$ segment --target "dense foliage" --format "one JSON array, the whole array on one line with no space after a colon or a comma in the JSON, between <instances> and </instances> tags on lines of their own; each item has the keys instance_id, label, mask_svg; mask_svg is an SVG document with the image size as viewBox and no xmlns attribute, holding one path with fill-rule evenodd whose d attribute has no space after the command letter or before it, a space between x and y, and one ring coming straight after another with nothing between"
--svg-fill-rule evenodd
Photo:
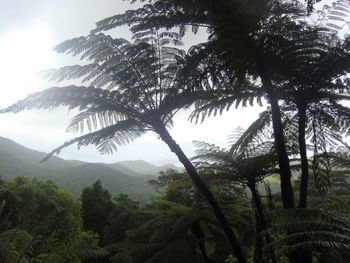
<instances>
[{"instance_id":1,"label":"dense foliage","mask_svg":"<svg viewBox=\"0 0 350 263\"><path fill-rule=\"evenodd\" d=\"M81 208L80 202L73 200L68 193L58 190L56 186L51 182L45 182L34 179L30 179L23 177L18 177L12 182L1 182L0 189L0 197L2 201L0 226L1 230L0 238L1 250L1 258L6 262L68 262L92 258L96 258L106 254L106 251L98 247L98 236L90 232L84 232L82 227Z\"/></svg>"}]
</instances>

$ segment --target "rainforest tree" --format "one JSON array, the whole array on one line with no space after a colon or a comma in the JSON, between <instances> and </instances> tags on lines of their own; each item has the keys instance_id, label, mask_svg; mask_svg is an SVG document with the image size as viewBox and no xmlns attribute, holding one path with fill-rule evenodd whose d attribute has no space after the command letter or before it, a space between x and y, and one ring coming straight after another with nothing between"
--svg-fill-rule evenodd
<instances>
[{"instance_id":1,"label":"rainforest tree","mask_svg":"<svg viewBox=\"0 0 350 263\"><path fill-rule=\"evenodd\" d=\"M191 162L171 136L168 130L171 126L174 114L180 109L193 103L193 94L178 82L181 66L185 55L184 51L175 47L181 44L180 36L175 33L150 28L145 32L133 35L135 39L133 43L125 39L116 38L100 33L68 40L57 46L55 50L61 53L79 55L90 62L84 65L76 65L46 71L46 76L53 80L62 80L79 78L88 83L88 86L69 86L60 88L56 87L30 95L25 99L1 111L4 112L17 112L34 108L45 109L61 106L66 106L70 109L76 109L80 111L73 119L69 129L83 132L86 126L89 132L66 143L52 151L46 159L63 148L75 143L79 146L93 144L102 152L111 153L116 150L116 146L124 144L136 138L149 131L154 132L161 138L176 155L199 190L206 198L222 226L234 253L241 263L246 262L242 249L223 212L214 196L205 183L200 177Z\"/></svg>"}]
</instances>

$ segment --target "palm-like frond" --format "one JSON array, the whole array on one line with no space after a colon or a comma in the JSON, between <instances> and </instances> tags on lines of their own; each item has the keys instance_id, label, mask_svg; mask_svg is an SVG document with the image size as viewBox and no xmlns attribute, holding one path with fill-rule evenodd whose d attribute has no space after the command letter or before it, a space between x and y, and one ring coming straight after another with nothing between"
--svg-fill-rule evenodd
<instances>
[{"instance_id":1,"label":"palm-like frond","mask_svg":"<svg viewBox=\"0 0 350 263\"><path fill-rule=\"evenodd\" d=\"M27 256L27 254L31 252L32 246L32 239L31 235L24 231L20 229L11 229L5 231L0 234L0 256L3 261L13 263L17 262L21 263L25 263L29 262Z\"/></svg>"},{"instance_id":2,"label":"palm-like frond","mask_svg":"<svg viewBox=\"0 0 350 263\"><path fill-rule=\"evenodd\" d=\"M56 52L80 56L80 59L89 61L86 65L67 66L59 69L50 69L42 73L44 77L58 82L69 79L79 79L88 84L87 86L69 86L60 88L56 87L30 95L26 98L5 109L0 112L18 112L35 108L40 109L51 109L61 106L66 106L70 109L75 109L80 112L73 118L67 130L84 133L86 129L89 133L75 138L54 149L44 160L71 144L77 143L79 147L84 145L93 144L102 152L112 153L116 149L116 145L122 145L150 130L154 131L154 127L160 125L168 126L172 124L172 116L182 107L192 104L194 100L192 96L185 96L183 88L179 88L178 77L181 61L185 55L184 51L175 47L182 43L178 34L151 29L141 33L136 34L134 43L118 38L113 38L100 33L68 40L55 47Z\"/></svg>"},{"instance_id":3,"label":"palm-like frond","mask_svg":"<svg viewBox=\"0 0 350 263\"><path fill-rule=\"evenodd\" d=\"M32 238L27 232L19 229L10 229L0 234L0 241L2 245L2 247L6 246L9 248L16 248L20 250L27 249L30 245Z\"/></svg>"},{"instance_id":4,"label":"palm-like frond","mask_svg":"<svg viewBox=\"0 0 350 263\"><path fill-rule=\"evenodd\" d=\"M272 142L270 136L271 127L270 129L271 119L271 113L269 110L263 112L259 114L259 118L250 125L241 135L235 143L231 146L230 153L246 154L247 157L254 154L257 150L263 152L267 150L268 152L272 150Z\"/></svg>"},{"instance_id":5,"label":"palm-like frond","mask_svg":"<svg viewBox=\"0 0 350 263\"><path fill-rule=\"evenodd\" d=\"M116 115L121 117L127 115L133 114L133 110L122 97L120 91L109 91L97 88L71 85L66 87L58 88L60 87L55 87L36 93L30 95L26 98L2 110L1 113L12 112L17 113L24 110L37 109L52 109L61 106L66 106L70 109L77 109L81 111L87 110L104 111L102 112L114 111ZM99 121L103 121L100 117Z\"/></svg>"},{"instance_id":6,"label":"palm-like frond","mask_svg":"<svg viewBox=\"0 0 350 263\"><path fill-rule=\"evenodd\" d=\"M198 104L197 108L192 112L189 118L190 121L195 121L195 123L202 122L207 118L211 116L217 116L219 113L220 115L225 111L229 111L233 105L233 107L238 108L239 106L246 107L248 103L251 106L253 106L255 101L259 106L263 106L261 100L264 95L261 90L251 91L242 92L238 94L233 90L230 92L233 94L229 94L229 90L225 92L224 90L219 92L220 96L217 100L212 99L206 102L202 100L202 105Z\"/></svg>"},{"instance_id":7,"label":"palm-like frond","mask_svg":"<svg viewBox=\"0 0 350 263\"><path fill-rule=\"evenodd\" d=\"M269 231L271 234L280 235L284 232L284 236L279 238L274 242L268 245L274 247L280 253L288 253L296 251L301 248L322 251L322 249L333 249L348 250L350 246L350 222L346 219L332 214L317 210L305 209L289 209L291 210L280 211L275 213L275 221L273 226Z\"/></svg>"},{"instance_id":8,"label":"palm-like frond","mask_svg":"<svg viewBox=\"0 0 350 263\"><path fill-rule=\"evenodd\" d=\"M344 145L335 149L337 151L329 152L328 155L329 156L331 163L332 167L333 167L336 169L349 169L350 167L350 146L344 143ZM340 171L342 170L337 170Z\"/></svg>"},{"instance_id":9,"label":"palm-like frond","mask_svg":"<svg viewBox=\"0 0 350 263\"><path fill-rule=\"evenodd\" d=\"M163 200L159 200L149 204L150 206L147 211L152 213L153 218L147 221L136 229L127 232L127 242L112 245L108 248L117 252L113 258L120 262L124 262L128 259L140 262L181 262L189 260L192 262L200 262L200 255L196 252L196 240L191 231L193 224L198 224L202 221L215 221L211 210L206 208L198 209L194 209L174 202ZM180 257L178 253L182 253Z\"/></svg>"},{"instance_id":10,"label":"palm-like frond","mask_svg":"<svg viewBox=\"0 0 350 263\"><path fill-rule=\"evenodd\" d=\"M198 255L194 255L192 252L188 242L191 240L186 241L178 240L180 241L176 241L172 242L164 247L150 258L143 262L148 263L156 263L158 262L171 263L192 262L200 262L200 259Z\"/></svg>"},{"instance_id":11,"label":"palm-like frond","mask_svg":"<svg viewBox=\"0 0 350 263\"><path fill-rule=\"evenodd\" d=\"M277 163L276 157L270 149L266 152L258 155L248 155L244 152L231 152L216 146L215 145L202 142L195 142L195 146L199 148L196 151L197 155L192 158L201 175L206 181L221 183L221 184L226 185L234 182L243 184L244 186L255 187L256 184L261 181L267 176L277 171L276 167Z\"/></svg>"},{"instance_id":12,"label":"palm-like frond","mask_svg":"<svg viewBox=\"0 0 350 263\"><path fill-rule=\"evenodd\" d=\"M319 10L319 17L317 21L319 23L325 24L328 27L334 30L334 33L338 33L346 24L346 18L349 17L350 11L350 9L348 1L344 0L336 0L338 1L333 1L331 6L327 4L323 6L322 10Z\"/></svg>"},{"instance_id":13,"label":"palm-like frond","mask_svg":"<svg viewBox=\"0 0 350 263\"><path fill-rule=\"evenodd\" d=\"M78 147L90 145L96 146L98 150L102 153L106 153L110 154L117 150L117 145L124 145L132 141L146 132L146 130L136 122L132 120L122 120L113 125L110 125L106 127L75 138L63 144L50 152L42 161L46 161L54 154L58 154L64 148L73 144L77 143Z\"/></svg>"},{"instance_id":14,"label":"palm-like frond","mask_svg":"<svg viewBox=\"0 0 350 263\"><path fill-rule=\"evenodd\" d=\"M97 236L91 233L87 232L83 232L80 236L72 240L69 244L61 245L60 247L56 248L49 253L46 253L38 256L45 262L52 263L62 263L67 262L82 261L100 258L108 255L108 253L105 249L101 248L97 245L98 240Z\"/></svg>"},{"instance_id":15,"label":"palm-like frond","mask_svg":"<svg viewBox=\"0 0 350 263\"><path fill-rule=\"evenodd\" d=\"M142 7L135 10L129 10L124 14L112 16L97 23L97 27L94 31L106 31L122 25L130 25L133 32L141 32L151 27L157 27L161 25L167 28L171 28L180 26L180 31L184 33L187 29L186 26L191 26L195 33L199 26L207 26L207 18L203 11L207 11L208 1L191 1L191 4L187 1L169 1L158 1L151 4L146 4ZM173 19L169 19L170 15ZM145 2L141 0L140 2Z\"/></svg>"}]
</instances>

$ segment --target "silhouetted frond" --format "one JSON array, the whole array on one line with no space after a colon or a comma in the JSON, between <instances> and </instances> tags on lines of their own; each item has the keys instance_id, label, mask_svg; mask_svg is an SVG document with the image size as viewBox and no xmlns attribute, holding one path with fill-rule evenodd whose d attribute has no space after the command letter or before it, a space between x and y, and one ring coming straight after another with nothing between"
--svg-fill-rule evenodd
<instances>
[{"instance_id":1,"label":"silhouetted frond","mask_svg":"<svg viewBox=\"0 0 350 263\"><path fill-rule=\"evenodd\" d=\"M32 238L30 234L20 229L12 229L4 231L0 235L0 245L1 249L9 249L9 250L13 249L19 252L22 252L29 249L31 245Z\"/></svg>"},{"instance_id":2,"label":"silhouetted frond","mask_svg":"<svg viewBox=\"0 0 350 263\"><path fill-rule=\"evenodd\" d=\"M284 232L284 236L279 238L267 246L273 246L280 253L289 253L297 250L301 248L310 249L317 251L319 251L325 248L333 249L348 250L350 247L350 222L345 218L339 217L330 213L317 210L305 209L290 209L282 211L275 212L275 221L273 226L269 232L280 236Z\"/></svg>"},{"instance_id":3,"label":"silhouetted frond","mask_svg":"<svg viewBox=\"0 0 350 263\"><path fill-rule=\"evenodd\" d=\"M102 153L106 153L110 154L117 150L117 145L124 145L132 141L147 131L144 128L140 127L138 123L132 120L122 120L113 125L110 125L106 127L90 133L80 136L69 141L58 147L49 153L41 162L48 160L53 154L58 154L64 148L76 143L78 147L90 145L96 146L98 150Z\"/></svg>"},{"instance_id":4,"label":"silhouetted frond","mask_svg":"<svg viewBox=\"0 0 350 263\"><path fill-rule=\"evenodd\" d=\"M262 106L261 101L263 95L260 91L255 92L251 92L247 91L248 92L243 92L231 95L229 94L222 98L218 98L217 100L212 100L207 102L203 101L191 114L189 118L190 121L195 121L195 123L202 122L207 118L211 116L215 116L220 115L225 111L229 111L232 106L237 108L242 105L242 107L246 107L248 102L250 106L253 106L255 101L258 105Z\"/></svg>"},{"instance_id":5,"label":"silhouetted frond","mask_svg":"<svg viewBox=\"0 0 350 263\"><path fill-rule=\"evenodd\" d=\"M182 34L187 31L186 25L192 26L192 31L196 32L198 26L207 26L205 13L201 14L205 9L207 3L201 3L201 1L193 1L189 3L182 1L179 4L174 1L161 1L157 1L151 4L147 3L142 7L135 10L129 10L123 14L113 16L98 22L97 27L94 32L104 31L112 29L119 26L126 25L131 26L131 32L141 32L150 28L157 28L161 27L166 28L180 27L180 31ZM181 4L188 6L183 10ZM170 16L173 19L169 19Z\"/></svg>"},{"instance_id":6,"label":"silhouetted frond","mask_svg":"<svg viewBox=\"0 0 350 263\"><path fill-rule=\"evenodd\" d=\"M42 255L43 259L45 259L45 262L52 263L61 263L78 261L82 261L100 258L109 254L105 249L100 248L97 244L97 238L93 238L90 233L83 232L81 237L71 240L70 244L68 244L57 249L48 254Z\"/></svg>"},{"instance_id":7,"label":"silhouetted frond","mask_svg":"<svg viewBox=\"0 0 350 263\"><path fill-rule=\"evenodd\" d=\"M331 162L333 168L347 169L350 168L350 146L344 143L344 145L335 149L337 151L330 152L329 151L328 156Z\"/></svg>"},{"instance_id":8,"label":"silhouetted frond","mask_svg":"<svg viewBox=\"0 0 350 263\"><path fill-rule=\"evenodd\" d=\"M266 129L270 128L269 126L271 122L271 111L265 111L259 114L259 118L250 125L248 129L245 130L241 136L231 147L230 152L239 154L244 152L248 156L254 154L258 149L261 153L267 150L268 153L272 148L270 134Z\"/></svg>"},{"instance_id":9,"label":"silhouetted frond","mask_svg":"<svg viewBox=\"0 0 350 263\"><path fill-rule=\"evenodd\" d=\"M211 185L227 185L233 182L237 182L242 184L245 186L253 186L269 175L276 172L277 159L271 150L264 153L261 150L261 154L251 155L250 156L243 152L230 152L214 145L203 142L197 142L193 142L197 148L196 153L198 154L191 158L205 181L210 182Z\"/></svg>"},{"instance_id":10,"label":"silhouetted frond","mask_svg":"<svg viewBox=\"0 0 350 263\"><path fill-rule=\"evenodd\" d=\"M92 108L106 110L115 110L117 113L126 114L130 112L127 104L123 104L120 93L118 91L108 92L110 91L90 87L78 86L73 85L61 88L55 87L36 93L30 95L26 98L2 110L1 113L10 112L17 113L24 110L37 109L52 109L61 106L66 106L70 109L86 110Z\"/></svg>"}]
</instances>

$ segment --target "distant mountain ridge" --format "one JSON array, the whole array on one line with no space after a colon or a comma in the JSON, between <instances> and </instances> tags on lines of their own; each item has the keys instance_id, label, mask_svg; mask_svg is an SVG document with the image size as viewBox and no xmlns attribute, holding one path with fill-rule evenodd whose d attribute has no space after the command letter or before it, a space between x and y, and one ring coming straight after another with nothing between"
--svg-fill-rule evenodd
<instances>
[{"instance_id":1,"label":"distant mountain ridge","mask_svg":"<svg viewBox=\"0 0 350 263\"><path fill-rule=\"evenodd\" d=\"M39 162L48 154L27 148L9 139L0 136L0 176L6 180L10 180L17 176L36 177L43 180L51 180L61 189L70 192L75 198L79 198L81 191L84 187L90 186L97 180L101 180L104 187L110 191L113 196L122 193L127 194L131 197L138 200L146 200L155 197L156 193L152 187L148 184L148 180L153 179L157 176L159 171L170 168L178 170L181 169L173 165L168 165L158 166L142 161L124 161L112 164L104 163L91 163L74 160L65 160L55 156L51 157L47 162L41 163Z\"/></svg>"},{"instance_id":2,"label":"distant mountain ridge","mask_svg":"<svg viewBox=\"0 0 350 263\"><path fill-rule=\"evenodd\" d=\"M116 163L133 171L139 174L157 175L160 171L165 171L163 170L171 169L179 171L183 170L182 169L172 164L169 164L158 166L151 164L142 160L130 160L126 161L120 161Z\"/></svg>"}]
</instances>

